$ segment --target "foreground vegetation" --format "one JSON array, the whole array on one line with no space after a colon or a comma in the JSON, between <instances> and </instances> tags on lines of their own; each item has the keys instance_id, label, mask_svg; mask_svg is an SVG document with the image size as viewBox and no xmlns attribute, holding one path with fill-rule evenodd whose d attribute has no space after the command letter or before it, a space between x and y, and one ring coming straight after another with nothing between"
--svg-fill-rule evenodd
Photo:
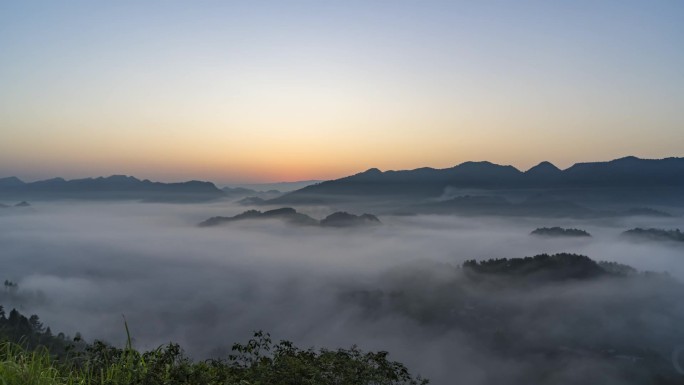
<instances>
[{"instance_id":1,"label":"foreground vegetation","mask_svg":"<svg viewBox=\"0 0 684 385\"><path fill-rule=\"evenodd\" d=\"M275 344L268 334L258 331L246 344L233 344L233 353L226 359L214 359L203 361L193 361L184 355L180 345L171 344L146 352L139 352L131 346L130 338L125 348L120 349L99 341L87 345L77 337L73 343L47 333L39 323L30 324L29 319L38 320L35 316L26 318L13 309L11 319L0 313L0 385L73 385L77 384L122 385L182 385L186 384L227 385L264 385L327 384L350 385L364 384L373 385L410 385L427 384L427 380L412 376L403 364L387 360L388 352L363 352L357 348L330 350L299 349L286 340ZM63 351L54 352L63 346Z\"/></svg>"}]
</instances>

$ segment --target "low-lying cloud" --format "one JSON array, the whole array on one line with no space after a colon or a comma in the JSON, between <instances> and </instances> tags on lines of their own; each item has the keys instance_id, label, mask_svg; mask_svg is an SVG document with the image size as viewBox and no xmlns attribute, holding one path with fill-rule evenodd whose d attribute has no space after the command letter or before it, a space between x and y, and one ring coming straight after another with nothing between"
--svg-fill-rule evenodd
<instances>
[{"instance_id":1,"label":"low-lying cloud","mask_svg":"<svg viewBox=\"0 0 684 385\"><path fill-rule=\"evenodd\" d=\"M187 205L125 203L66 203L39 203L24 211L0 212L0 278L19 282L17 293L4 295L4 306L19 306L23 312L37 314L54 331L81 332L87 340L102 339L119 345L126 338L121 315L125 315L138 348L152 348L169 341L179 342L196 359L226 353L233 342L244 340L256 329L268 330L275 339L289 339L301 346L346 347L354 343L367 350L389 350L392 358L407 363L411 369L439 383L488 384L514 381L539 362L493 361L487 350L463 329L438 327L397 311L372 316L358 303L342 300L343 294L359 290L416 290L426 296L441 279L449 280L464 260L533 255L541 253L571 252L587 255L592 258L629 264L637 269L669 272L673 277L684 280L683 247L657 243L632 243L620 238L620 232L635 227L683 228L682 218L615 218L591 221L520 218L463 218L447 216L381 217L383 226L359 229L337 229L289 226L277 221L235 223L214 228L200 228L195 225L210 216L239 214L244 208L222 203ZM657 288L645 292L596 283L554 289L553 298L597 309L611 298L661 294ZM563 321L557 316L537 317L535 311L552 294L529 291L501 301L517 301L530 305L510 324L541 329ZM588 239L541 239L527 235L532 229L544 226L579 227L594 235ZM553 377L556 383L573 383L572 372L608 370L600 360L579 359ZM326 208L298 209L316 218L324 217ZM577 325L568 332L591 331L591 325ZM646 325L666 325L670 320L652 319ZM606 373L606 384L615 378Z\"/></svg>"}]
</instances>

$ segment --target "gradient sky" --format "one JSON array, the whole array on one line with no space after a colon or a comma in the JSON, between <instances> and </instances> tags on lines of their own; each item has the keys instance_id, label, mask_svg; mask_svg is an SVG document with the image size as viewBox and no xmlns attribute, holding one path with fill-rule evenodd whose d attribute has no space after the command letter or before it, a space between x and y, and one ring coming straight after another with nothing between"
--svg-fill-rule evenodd
<instances>
[{"instance_id":1,"label":"gradient sky","mask_svg":"<svg viewBox=\"0 0 684 385\"><path fill-rule=\"evenodd\" d=\"M391 169L452 166L467 160L487 160L524 169L546 159L564 168L578 161L606 160L627 155L655 158L684 155L684 1L421 1L151 1L26 1L0 1L0 176L16 175L27 180L57 176L69 178L123 173L163 181L203 179L224 183L336 178L370 168Z\"/></svg>"}]
</instances>

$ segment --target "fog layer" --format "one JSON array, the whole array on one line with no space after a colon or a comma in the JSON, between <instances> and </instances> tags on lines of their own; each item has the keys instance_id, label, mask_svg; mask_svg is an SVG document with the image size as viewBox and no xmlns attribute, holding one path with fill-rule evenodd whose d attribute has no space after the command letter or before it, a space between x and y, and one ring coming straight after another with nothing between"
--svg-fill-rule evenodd
<instances>
[{"instance_id":1,"label":"fog layer","mask_svg":"<svg viewBox=\"0 0 684 385\"><path fill-rule=\"evenodd\" d=\"M361 290L409 290L412 284L422 290L455 273L451 269L470 259L509 258L545 253L568 252L584 254L596 260L617 261L642 270L664 271L684 281L683 247L666 243L633 243L619 237L622 231L637 227L684 228L683 218L657 218L627 217L593 221L522 218L507 219L436 216L381 217L382 226L359 229L337 229L292 226L276 221L249 222L202 229L195 225L210 216L236 214L246 209L224 203L189 205L126 203L70 203L42 203L27 210L0 211L0 278L19 283L16 293L2 295L4 307L18 306L25 313L36 313L53 331L80 332L87 340L100 339L119 345L126 339L121 314L126 316L137 348L152 348L170 341L179 342L194 359L225 354L233 342L247 339L257 328L269 331L275 339L289 339L300 345L335 348L357 344L365 350L389 350L392 359L407 363L410 369L440 384L452 383L455 375L463 384L488 384L507 379L521 379L534 362L495 361L473 336L455 327L439 327L398 311L372 315L362 305L345 299L345 294ZM626 301L644 291L595 283L588 286L569 286L551 295L568 303L592 297L592 309L601 309L602 301L620 297ZM532 291L508 295L530 306L514 322L546 330L563 321L559 316L535 317L534 308L543 302ZM588 239L544 239L528 236L531 230L544 226L578 227L592 234ZM600 361L581 360L569 366L596 373L604 373ZM298 209L319 219L333 211L319 207ZM556 383L572 383L571 370L559 369ZM669 323L670 319L645 322L642 333ZM644 292L655 297L672 295L650 287ZM568 333L580 333L590 325L577 325ZM438 295L423 294L422 304ZM679 317L683 309L676 309L668 316ZM620 377L607 374L604 384ZM657 347L667 348L660 337ZM673 348L684 341L671 341Z\"/></svg>"}]
</instances>

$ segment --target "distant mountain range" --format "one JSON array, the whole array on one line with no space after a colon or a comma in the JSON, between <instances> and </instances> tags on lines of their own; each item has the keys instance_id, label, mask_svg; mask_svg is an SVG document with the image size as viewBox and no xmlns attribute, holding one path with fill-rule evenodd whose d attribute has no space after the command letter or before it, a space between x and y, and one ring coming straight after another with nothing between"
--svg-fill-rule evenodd
<instances>
[{"instance_id":1,"label":"distant mountain range","mask_svg":"<svg viewBox=\"0 0 684 385\"><path fill-rule=\"evenodd\" d=\"M276 190L282 192L289 192L303 188L310 185L318 183L323 182L322 180L306 180L302 181L284 182L260 183L234 183L230 185L234 188L242 188L252 190L257 192L262 191Z\"/></svg>"},{"instance_id":2,"label":"distant mountain range","mask_svg":"<svg viewBox=\"0 0 684 385\"><path fill-rule=\"evenodd\" d=\"M419 211L471 211L475 214L509 206L504 211L515 213L533 208L537 211L578 211L576 204L584 205L593 200L612 203L623 201L645 207L650 204L683 205L681 194L684 190L684 158L641 159L632 156L605 162L579 163L563 170L546 161L524 172L509 165L499 165L488 162L468 162L446 169L421 168L409 170L383 172L375 168L343 178L313 184L282 195L277 191L257 191L241 187L227 187L220 189L210 182L192 181L177 183L154 182L124 175L68 180L58 178L26 183L15 177L0 178L0 199L24 200L47 199L129 199L149 201L188 202L225 198L236 199L248 197L242 203L271 205L349 202L353 200L358 202L401 201L405 204L420 205ZM483 207L472 211L474 206ZM507 200L515 204L508 205Z\"/></svg>"},{"instance_id":3,"label":"distant mountain range","mask_svg":"<svg viewBox=\"0 0 684 385\"><path fill-rule=\"evenodd\" d=\"M263 200L275 198L283 194L281 191L275 190L266 190L268 191L257 190L241 187L225 187L221 189L225 194L226 198L231 198L238 199L236 198L253 199L259 199Z\"/></svg>"},{"instance_id":4,"label":"distant mountain range","mask_svg":"<svg viewBox=\"0 0 684 385\"><path fill-rule=\"evenodd\" d=\"M165 183L139 179L131 176L121 175L113 175L108 177L101 177L66 180L62 178L55 178L33 182L25 182L15 176L0 178L0 199L105 199L110 200L129 199L151 201L167 201L171 202L202 201L222 198L233 199L239 199L249 197L261 199L270 199L280 196L283 192L273 189L266 189L266 187L279 186L291 190L296 186L302 187L318 181L288 182L283 182L271 184L257 184L252 186L260 188L254 189L238 186L218 188L214 183L202 181L191 181L176 183Z\"/></svg>"},{"instance_id":5,"label":"distant mountain range","mask_svg":"<svg viewBox=\"0 0 684 385\"><path fill-rule=\"evenodd\" d=\"M656 189L679 190L684 188L684 158L642 159L630 156L606 162L578 163L564 170L560 169L548 162L543 162L523 172L510 165L499 165L488 162L466 162L451 168L444 169L422 168L412 170L392 171L383 172L375 168L347 177L311 185L272 200L273 203L287 203L324 202L347 199L351 196L386 197L438 198L450 189L507 190L558 190L575 192L584 190L611 189L629 190Z\"/></svg>"},{"instance_id":6,"label":"distant mountain range","mask_svg":"<svg viewBox=\"0 0 684 385\"><path fill-rule=\"evenodd\" d=\"M210 182L192 181L177 183L164 183L138 179L134 177L121 175L114 175L107 177L89 178L69 180L58 178L26 183L15 177L0 178L0 197L6 199L10 198L29 199L133 199L151 201L201 201L222 198L226 194Z\"/></svg>"}]
</instances>

